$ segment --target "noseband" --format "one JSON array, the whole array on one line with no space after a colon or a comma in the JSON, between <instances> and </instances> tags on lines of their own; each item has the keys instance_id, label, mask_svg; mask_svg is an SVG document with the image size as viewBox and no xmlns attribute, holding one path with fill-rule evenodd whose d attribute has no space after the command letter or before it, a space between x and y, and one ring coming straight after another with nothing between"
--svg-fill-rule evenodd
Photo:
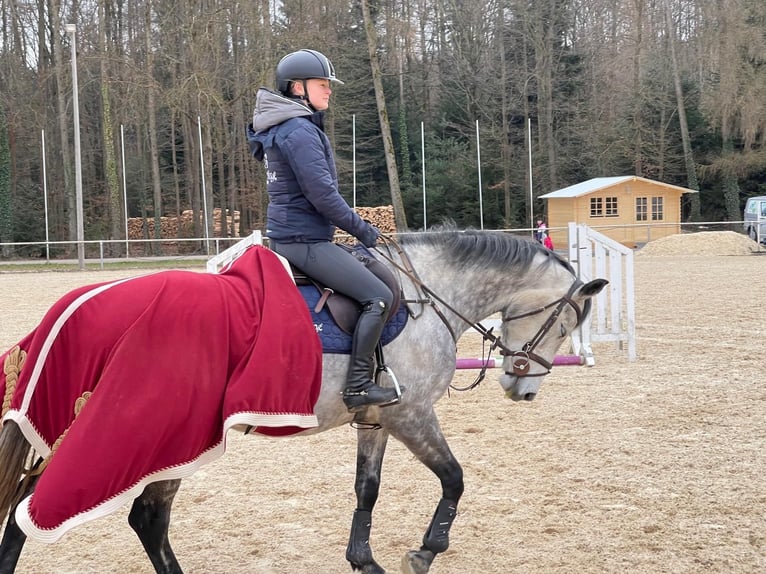
<instances>
[{"instance_id":1,"label":"noseband","mask_svg":"<svg viewBox=\"0 0 766 574\"><path fill-rule=\"evenodd\" d=\"M547 369L545 373L537 373L533 376L544 376L551 372L553 364L534 352L534 350L554 325L566 305L570 305L576 313L577 325L581 321L582 311L572 297L577 288L583 284L579 279L574 282L565 295L549 304L532 311L513 316L501 318L504 323L542 313L553 306L553 310L545 322L531 339L525 343L520 351L511 351L503 343L496 339L492 341L493 346L500 348L500 355L512 357L512 374L506 370L506 374L520 377L529 375L530 359Z\"/></svg>"}]
</instances>

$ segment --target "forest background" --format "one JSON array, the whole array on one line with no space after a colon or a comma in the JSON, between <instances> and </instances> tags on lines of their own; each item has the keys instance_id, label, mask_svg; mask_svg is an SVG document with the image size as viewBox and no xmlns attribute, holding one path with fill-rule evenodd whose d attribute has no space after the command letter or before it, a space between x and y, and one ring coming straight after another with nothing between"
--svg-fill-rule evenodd
<instances>
[{"instance_id":1,"label":"forest background","mask_svg":"<svg viewBox=\"0 0 766 574\"><path fill-rule=\"evenodd\" d=\"M245 134L259 86L273 86L274 65L289 51L306 47L326 53L345 85L336 85L325 127L336 149L342 195L361 206L393 205L399 228L423 228L423 185L425 181L428 226L447 218L462 226L480 226L479 185L483 204L484 228L529 228L530 168L533 197L594 177L633 174L701 191L686 196L682 217L689 221L739 221L745 197L766 193L766 1L750 0L199 0L0 0L0 243L44 240L46 211L51 241L76 239L76 188L71 48L76 46L85 239L124 239L124 195L130 217L158 218L190 209L201 215L203 205L240 211L241 235L263 227L267 199L263 166L249 156ZM543 203L535 198L534 213L543 213ZM193 236L203 236L197 217Z\"/></svg>"}]
</instances>

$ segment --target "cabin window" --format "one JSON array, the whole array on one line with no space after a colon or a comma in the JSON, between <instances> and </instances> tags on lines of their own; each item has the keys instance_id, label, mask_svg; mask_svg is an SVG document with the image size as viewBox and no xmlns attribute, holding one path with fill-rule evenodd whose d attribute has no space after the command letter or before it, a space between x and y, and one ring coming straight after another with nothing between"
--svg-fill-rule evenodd
<instances>
[{"instance_id":1,"label":"cabin window","mask_svg":"<svg viewBox=\"0 0 766 574\"><path fill-rule=\"evenodd\" d=\"M647 202L647 197L636 197L636 221L647 221L648 217Z\"/></svg>"},{"instance_id":2,"label":"cabin window","mask_svg":"<svg viewBox=\"0 0 766 574\"><path fill-rule=\"evenodd\" d=\"M605 197L605 213L606 217L618 217L618 197Z\"/></svg>"},{"instance_id":3,"label":"cabin window","mask_svg":"<svg viewBox=\"0 0 766 574\"><path fill-rule=\"evenodd\" d=\"M603 217L603 203L602 198L598 197L593 197L595 198L590 198L590 217Z\"/></svg>"},{"instance_id":4,"label":"cabin window","mask_svg":"<svg viewBox=\"0 0 766 574\"><path fill-rule=\"evenodd\" d=\"M608 197L604 198L598 197L590 198L590 217L618 217L617 201L617 197Z\"/></svg>"},{"instance_id":5,"label":"cabin window","mask_svg":"<svg viewBox=\"0 0 766 574\"><path fill-rule=\"evenodd\" d=\"M652 221L660 221L664 220L663 197L652 197Z\"/></svg>"}]
</instances>

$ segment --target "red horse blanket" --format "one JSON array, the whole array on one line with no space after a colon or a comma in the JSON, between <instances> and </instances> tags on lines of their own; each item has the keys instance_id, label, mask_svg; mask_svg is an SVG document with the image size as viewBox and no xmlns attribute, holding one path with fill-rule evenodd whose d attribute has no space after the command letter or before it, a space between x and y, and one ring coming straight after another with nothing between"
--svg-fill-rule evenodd
<instances>
[{"instance_id":1,"label":"red horse blanket","mask_svg":"<svg viewBox=\"0 0 766 574\"><path fill-rule=\"evenodd\" d=\"M252 426L252 432L284 436L318 425L313 409L321 387L322 349L304 301L277 256L263 247L252 247L219 274L168 271L80 288L63 297L51 308L37 328L0 359L4 369L0 379L6 395L4 420L14 420L41 457L52 455L33 495L24 500L15 514L19 525L29 537L51 543L75 526L112 512L136 497L149 482L185 477L224 453L226 431L236 425Z\"/></svg>"}]
</instances>

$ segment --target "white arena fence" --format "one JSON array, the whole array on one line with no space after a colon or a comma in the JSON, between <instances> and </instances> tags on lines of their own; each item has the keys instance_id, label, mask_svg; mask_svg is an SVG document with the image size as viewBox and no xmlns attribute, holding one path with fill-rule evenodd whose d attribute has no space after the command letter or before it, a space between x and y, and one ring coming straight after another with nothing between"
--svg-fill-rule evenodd
<instances>
[{"instance_id":1,"label":"white arena fence","mask_svg":"<svg viewBox=\"0 0 766 574\"><path fill-rule=\"evenodd\" d=\"M241 241L243 237L190 238L117 240L87 240L83 242L86 262L104 267L106 263L124 261L178 260L193 259L204 261ZM28 242L0 243L0 263L50 263L78 266L77 251L78 241L49 241L47 242Z\"/></svg>"}]
</instances>

